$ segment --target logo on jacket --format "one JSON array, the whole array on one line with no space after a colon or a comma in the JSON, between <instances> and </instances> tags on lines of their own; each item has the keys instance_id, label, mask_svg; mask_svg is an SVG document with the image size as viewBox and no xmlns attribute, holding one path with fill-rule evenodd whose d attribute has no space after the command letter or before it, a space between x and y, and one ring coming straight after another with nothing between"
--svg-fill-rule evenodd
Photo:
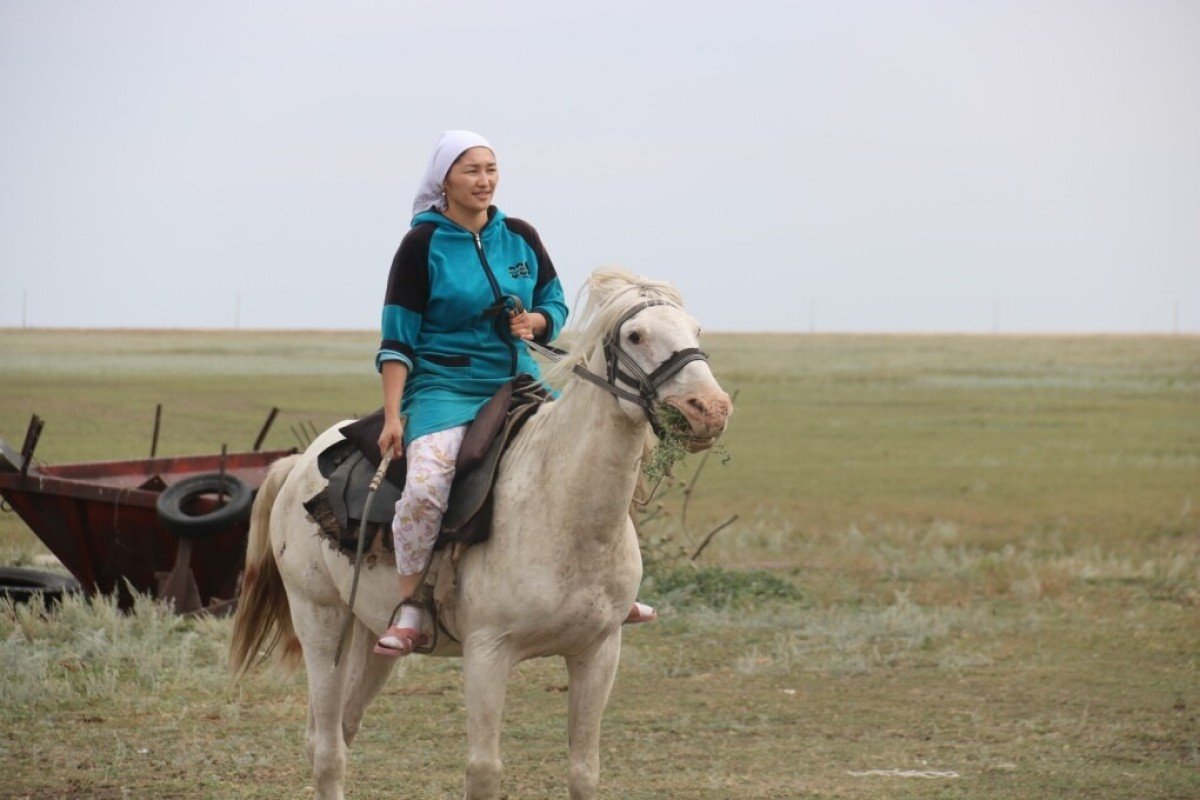
<instances>
[{"instance_id":1,"label":"logo on jacket","mask_svg":"<svg viewBox=\"0 0 1200 800\"><path fill-rule=\"evenodd\" d=\"M509 267L508 272L512 278L530 278L532 277L530 269L525 262L520 262Z\"/></svg>"}]
</instances>

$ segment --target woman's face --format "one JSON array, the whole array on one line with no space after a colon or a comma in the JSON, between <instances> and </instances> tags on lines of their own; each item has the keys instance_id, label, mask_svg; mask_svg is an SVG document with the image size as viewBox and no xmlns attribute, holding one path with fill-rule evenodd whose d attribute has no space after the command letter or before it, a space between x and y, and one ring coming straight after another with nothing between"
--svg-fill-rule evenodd
<instances>
[{"instance_id":1,"label":"woman's face","mask_svg":"<svg viewBox=\"0 0 1200 800\"><path fill-rule=\"evenodd\" d=\"M499 177L497 163L493 152L487 147L478 146L466 150L452 166L443 183L449 210L457 210L470 214L475 214L486 211L491 204Z\"/></svg>"}]
</instances>

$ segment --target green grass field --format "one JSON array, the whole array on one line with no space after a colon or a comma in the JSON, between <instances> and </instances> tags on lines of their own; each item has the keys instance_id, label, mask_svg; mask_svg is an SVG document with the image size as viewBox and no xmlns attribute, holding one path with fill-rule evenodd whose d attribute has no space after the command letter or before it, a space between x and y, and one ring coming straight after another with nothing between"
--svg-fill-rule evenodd
<instances>
[{"instance_id":1,"label":"green grass field","mask_svg":"<svg viewBox=\"0 0 1200 800\"><path fill-rule=\"evenodd\" d=\"M732 460L708 459L684 509L682 486L667 492L642 528L653 564L642 593L664 612L659 623L627 631L620 675L605 720L601 788L612 798L1199 798L1200 785L1200 338L1190 337L711 335L705 340L717 378L739 398L726 440ZM283 680L267 672L230 688L222 664L230 626L223 620L178 620L148 602L124 617L107 605L69 602L55 614L0 608L0 796L18 798L268 798L306 796L303 674ZM165 406L160 454L247 449L272 405L283 409L266 446L295 445L290 428L309 422L320 428L379 406L372 334L342 333L0 331L0 436L18 448L31 412L47 419L37 457L47 462L146 456L157 402ZM465 735L456 661L412 658L372 707L351 756L347 793L353 798L450 797L461 794ZM511 681L504 740L506 793L513 799L566 796L565 671L557 662L522 664ZM14 514L0 514L0 563L27 564L46 552ZM697 562L704 569L680 582L686 559L671 559L735 513ZM695 456L675 471L687 483L699 463Z\"/></svg>"}]
</instances>

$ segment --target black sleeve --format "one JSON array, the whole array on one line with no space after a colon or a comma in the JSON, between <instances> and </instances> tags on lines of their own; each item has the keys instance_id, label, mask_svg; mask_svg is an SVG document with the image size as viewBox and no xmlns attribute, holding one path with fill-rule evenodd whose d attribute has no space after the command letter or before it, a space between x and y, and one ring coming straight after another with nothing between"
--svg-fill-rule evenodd
<instances>
[{"instance_id":1,"label":"black sleeve","mask_svg":"<svg viewBox=\"0 0 1200 800\"><path fill-rule=\"evenodd\" d=\"M558 276L550 257L533 226L522 220L510 217L505 217L504 222L508 229L522 238L534 253L538 262L538 274L535 286L535 291L541 288Z\"/></svg>"},{"instance_id":2,"label":"black sleeve","mask_svg":"<svg viewBox=\"0 0 1200 800\"><path fill-rule=\"evenodd\" d=\"M436 227L435 223L423 223L411 229L402 241L393 261L389 275L384 304L401 306L419 314L424 314L429 294L428 257L431 238Z\"/></svg>"}]
</instances>

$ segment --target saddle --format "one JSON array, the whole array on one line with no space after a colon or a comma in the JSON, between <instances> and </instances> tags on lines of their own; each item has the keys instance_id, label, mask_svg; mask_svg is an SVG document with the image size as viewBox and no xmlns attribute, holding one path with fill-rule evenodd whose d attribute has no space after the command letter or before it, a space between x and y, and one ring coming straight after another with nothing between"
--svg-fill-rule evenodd
<instances>
[{"instance_id":1,"label":"saddle","mask_svg":"<svg viewBox=\"0 0 1200 800\"><path fill-rule=\"evenodd\" d=\"M338 430L346 439L330 446L318 456L318 469L329 485L303 504L326 538L351 557L356 552L360 527L365 538L363 549L369 551L380 528L391 521L405 482L406 462L403 458L393 460L376 492L365 526L360 523L370 482L381 461L378 443L383 423L383 408ZM473 544L486 540L491 531L492 491L501 457L522 426L552 396L532 377L524 373L501 386L468 427L457 458L455 477L435 550L454 544ZM394 548L391 536L382 536L384 547L390 551Z\"/></svg>"}]
</instances>

